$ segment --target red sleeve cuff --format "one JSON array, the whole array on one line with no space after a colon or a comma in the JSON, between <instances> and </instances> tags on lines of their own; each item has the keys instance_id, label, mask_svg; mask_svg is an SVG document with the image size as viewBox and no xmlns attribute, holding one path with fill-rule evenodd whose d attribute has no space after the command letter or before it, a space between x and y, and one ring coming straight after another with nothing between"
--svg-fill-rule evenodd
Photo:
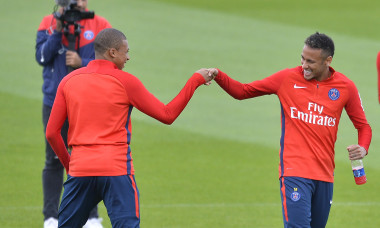
<instances>
[{"instance_id":1,"label":"red sleeve cuff","mask_svg":"<svg viewBox=\"0 0 380 228\"><path fill-rule=\"evenodd\" d=\"M193 77L195 81L199 83L199 85L206 83L206 82L203 76L199 73L195 73L192 75L192 79Z\"/></svg>"}]
</instances>

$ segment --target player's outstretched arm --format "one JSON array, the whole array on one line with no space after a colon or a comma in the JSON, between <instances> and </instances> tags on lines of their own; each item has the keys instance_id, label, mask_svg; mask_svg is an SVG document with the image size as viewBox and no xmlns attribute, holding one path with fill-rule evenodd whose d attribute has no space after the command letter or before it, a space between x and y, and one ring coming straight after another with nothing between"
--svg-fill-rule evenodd
<instances>
[{"instance_id":1,"label":"player's outstretched arm","mask_svg":"<svg viewBox=\"0 0 380 228\"><path fill-rule=\"evenodd\" d=\"M260 80L253 81L249 83L242 83L238 81L233 79L219 69L213 68L209 68L210 75L213 75L214 79L220 87L224 90L231 96L236 99L241 100L260 96L264 95L273 94L277 93L277 92L280 87L283 80L286 76L286 72L280 71L270 76Z\"/></svg>"},{"instance_id":2,"label":"player's outstretched arm","mask_svg":"<svg viewBox=\"0 0 380 228\"><path fill-rule=\"evenodd\" d=\"M231 96L236 99L240 100L248 98L245 91L246 84L244 84L231 78L225 73L216 68L210 68L209 70L209 74L213 76L214 79L220 87L224 90Z\"/></svg>"},{"instance_id":3,"label":"player's outstretched arm","mask_svg":"<svg viewBox=\"0 0 380 228\"><path fill-rule=\"evenodd\" d=\"M128 81L128 83L125 83L126 90L128 94L129 99L132 105L142 112L156 119L165 124L172 124L180 114L186 106L193 95L195 91L200 85L208 83L213 79L213 76L210 76L208 69L202 68L193 74L179 93L172 101L165 105L144 87L140 80L135 77Z\"/></svg>"}]
</instances>

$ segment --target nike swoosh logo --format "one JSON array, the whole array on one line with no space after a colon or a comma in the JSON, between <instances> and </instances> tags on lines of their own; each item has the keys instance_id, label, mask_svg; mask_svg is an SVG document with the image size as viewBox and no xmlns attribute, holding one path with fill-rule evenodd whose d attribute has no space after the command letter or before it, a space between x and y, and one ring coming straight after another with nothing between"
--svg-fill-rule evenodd
<instances>
[{"instance_id":1,"label":"nike swoosh logo","mask_svg":"<svg viewBox=\"0 0 380 228\"><path fill-rule=\"evenodd\" d=\"M294 88L297 89L308 88L303 86L298 86L295 84L294 83Z\"/></svg>"}]
</instances>

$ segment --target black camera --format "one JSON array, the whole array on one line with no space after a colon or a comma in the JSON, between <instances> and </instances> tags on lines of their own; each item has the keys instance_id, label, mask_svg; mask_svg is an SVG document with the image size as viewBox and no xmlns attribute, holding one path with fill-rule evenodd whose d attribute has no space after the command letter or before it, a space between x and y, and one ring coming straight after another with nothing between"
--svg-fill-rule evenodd
<instances>
[{"instance_id":1,"label":"black camera","mask_svg":"<svg viewBox=\"0 0 380 228\"><path fill-rule=\"evenodd\" d=\"M64 36L68 39L68 50L73 51L79 50L80 45L79 44L80 39L78 39L81 33L81 25L77 22L83 19L91 19L95 16L93 11L82 11L78 9L76 0L55 0L56 3L54 11L54 17L62 22ZM75 69L70 66L67 66L68 74ZM62 14L57 10L60 5L63 9Z\"/></svg>"},{"instance_id":2,"label":"black camera","mask_svg":"<svg viewBox=\"0 0 380 228\"><path fill-rule=\"evenodd\" d=\"M75 0L56 0L56 3L64 8L64 10L62 14L61 14L56 11L54 14L55 17L65 23L72 24L83 19L90 19L94 18L94 11L81 11L77 9L77 1Z\"/></svg>"}]
</instances>

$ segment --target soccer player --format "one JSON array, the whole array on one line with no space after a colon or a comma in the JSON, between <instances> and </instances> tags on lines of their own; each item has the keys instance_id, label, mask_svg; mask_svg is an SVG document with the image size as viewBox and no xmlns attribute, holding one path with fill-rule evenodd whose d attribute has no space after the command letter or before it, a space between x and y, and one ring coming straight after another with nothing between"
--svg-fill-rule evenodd
<instances>
[{"instance_id":1,"label":"soccer player","mask_svg":"<svg viewBox=\"0 0 380 228\"><path fill-rule=\"evenodd\" d=\"M197 87L210 81L214 77L208 76L208 69L202 69L193 74L179 94L167 106L161 102L145 88L138 78L122 70L129 59L129 48L127 40L124 34L116 29L109 28L101 31L94 40L95 59L85 67L72 72L62 80L59 86L46 131L46 137L68 174L68 178L64 185L64 191L60 207L58 221L59 227L82 227L85 223L92 208L103 199L113 227L139 227L140 220L139 209L139 195L134 176L132 153L130 145L132 132L131 123L131 114L133 107L150 116L166 124L170 124L178 117L189 101ZM72 149L71 157L67 151L60 132L66 118L69 122L68 143Z\"/></svg>"},{"instance_id":2,"label":"soccer player","mask_svg":"<svg viewBox=\"0 0 380 228\"><path fill-rule=\"evenodd\" d=\"M280 152L279 177L284 227L306 227L321 228L326 226L332 201L335 163L334 162L334 145L336 141L339 122L343 108L344 108L358 132L358 144L347 146L349 159L354 160L363 158L367 153L371 142L372 132L371 128L367 122L358 91L353 82L344 75L336 71L330 66L334 56L334 44L331 38L318 32L308 37L305 41L301 56L301 66L280 71L266 78L246 84L241 83L231 78L218 69L210 69L209 75L216 75L215 80L226 92L236 99L241 100L269 94L276 94L280 100L282 129L280 141Z\"/></svg>"}]
</instances>

